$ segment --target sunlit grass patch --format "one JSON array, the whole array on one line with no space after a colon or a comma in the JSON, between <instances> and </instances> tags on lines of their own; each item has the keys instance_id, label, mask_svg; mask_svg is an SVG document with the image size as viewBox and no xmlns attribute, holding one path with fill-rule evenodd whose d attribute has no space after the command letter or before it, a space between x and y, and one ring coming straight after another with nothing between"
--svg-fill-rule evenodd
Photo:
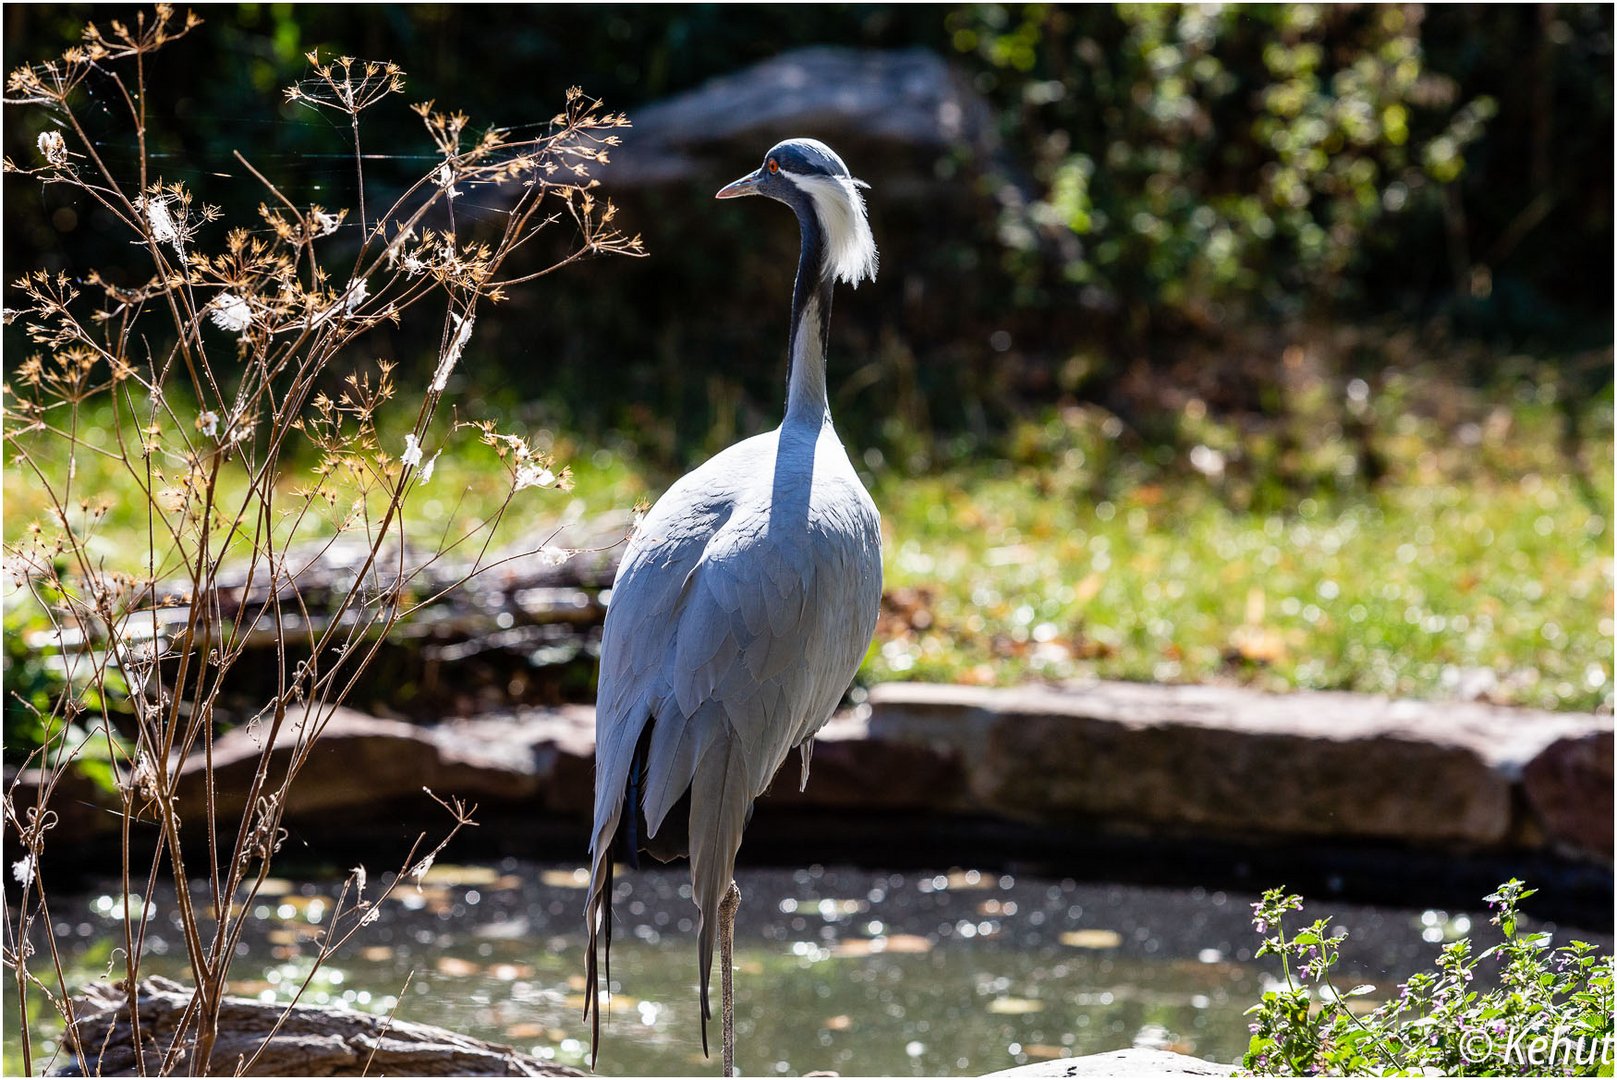
<instances>
[{"instance_id":1,"label":"sunlit grass patch","mask_svg":"<svg viewBox=\"0 0 1617 1080\"><path fill-rule=\"evenodd\" d=\"M622 451L579 445L544 428L528 431L528 440L571 478L567 491L552 483L513 492L513 474L493 448L480 442L478 430L449 421L436 423L422 441L423 461L433 460L430 475L420 469L402 503L400 529L413 540L447 543L463 537L461 555L469 558L485 542L493 550L539 544L560 525L614 510L627 511L645 494L645 482ZM176 572L180 551L161 540L162 521L150 521L143 486L158 493L185 480L172 465L155 454L149 464L136 456L132 469L120 455L93 452L138 437L138 421L103 401L82 408L76 420L79 445L70 448L63 440L24 433L6 455L4 537L8 546L22 544L36 527L44 535L54 530L57 513L50 491L70 490L69 515L95 519L82 527L86 546L110 569L143 574L149 526L158 529L159 579ZM333 537L361 515L356 499L380 505L390 494L375 484L346 483L340 476L326 486L331 495L304 506L308 477L301 468L279 479L279 508L271 525L282 544L295 533L300 544L315 544ZM396 417L380 421L383 444L374 467L377 476L396 479L410 418ZM240 470L222 469L216 481L221 505L239 502L246 492L246 477ZM231 540L246 556L252 538L238 535ZM495 528L484 527L509 498ZM49 486L39 483L33 465L53 481ZM71 489L61 482L72 472ZM161 566L164 551L173 557Z\"/></svg>"},{"instance_id":2,"label":"sunlit grass patch","mask_svg":"<svg viewBox=\"0 0 1617 1080\"><path fill-rule=\"evenodd\" d=\"M888 528L888 609L864 673L869 680L912 679L997 684L1090 676L1180 682L1234 679L1272 689L1335 688L1400 695L1465 696L1557 709L1610 707L1612 672L1611 472L1602 464L1587 477L1561 459L1544 425L1499 424L1496 445L1447 445L1437 431L1412 426L1383 441L1390 477L1375 487L1312 494L1269 509L1232 506L1234 480L1210 478L1193 466L1142 468L1126 461L1100 476L1072 462L966 464L932 477L881 476L875 492ZM1612 460L1609 412L1585 456L1598 464Z\"/></svg>"},{"instance_id":3,"label":"sunlit grass patch","mask_svg":"<svg viewBox=\"0 0 1617 1080\"><path fill-rule=\"evenodd\" d=\"M1160 460L1124 449L1105 413L1055 417L1012 437L1008 457L957 463L925 476L885 471L869 478L884 518L888 603L862 681L924 680L1006 685L1029 679L1100 677L1177 682L1238 681L1269 689L1324 688L1431 697L1461 696L1555 709L1608 708L1612 699L1611 472L1576 469L1560 447L1556 415L1529 402L1499 412L1460 439L1423 422L1389 423L1374 444L1387 474L1378 484L1308 485L1312 493L1288 499L1273 461L1251 462L1274 440L1196 419L1188 442L1216 450L1230 464L1223 475L1206 475L1206 453ZM539 428L531 440L573 471L573 490L524 490L513 499L491 541L494 547L540 546L558 525L629 508L661 489L628 449L592 447ZM411 535L448 537L471 530L511 494L511 476L474 434L445 424L422 440L427 458L444 448L429 482L417 482L404 505ZM76 482L107 506L95 543L111 565L144 551L145 521L114 459L80 455ZM5 533L9 542L49 513L39 491L13 459L7 461ZM1316 474L1335 475L1352 450L1331 438L1311 450ZM1609 462L1613 451L1609 411L1582 450L1586 461ZM112 423L104 409L83 420L92 436Z\"/></svg>"}]
</instances>

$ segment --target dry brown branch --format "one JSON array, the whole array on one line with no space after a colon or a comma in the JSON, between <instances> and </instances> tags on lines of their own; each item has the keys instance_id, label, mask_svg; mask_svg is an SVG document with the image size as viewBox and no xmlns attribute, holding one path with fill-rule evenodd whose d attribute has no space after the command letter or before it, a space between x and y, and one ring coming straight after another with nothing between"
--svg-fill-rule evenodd
<instances>
[{"instance_id":1,"label":"dry brown branch","mask_svg":"<svg viewBox=\"0 0 1617 1080\"><path fill-rule=\"evenodd\" d=\"M162 1072L232 1068L257 1056L221 1028L230 965L281 842L287 796L334 711L405 615L419 607L418 585L437 597L484 571L509 501L527 488L566 489L571 473L526 439L488 424L437 422L482 317L512 289L589 256L642 253L639 239L620 232L590 177L627 122L574 89L543 134L520 138L425 104L415 107L440 160L399 192L368 190L360 153L362 113L402 93L405 73L394 63L308 57L312 73L287 91L288 100L349 117L357 214L306 202L236 153L263 195L254 221L232 223L188 185L157 175L147 154L148 61L201 23L163 4L134 23L93 27L58 59L11 73L5 103L47 111L54 121L33 164L4 163L10 175L80 191L120 223L151 264L144 284L120 287L94 271L77 281L36 270L17 278L4 318L21 325L35 351L10 367L2 414L12 460L42 495L49 513L6 545L7 571L48 616L64 687L38 722L46 735L30 762L47 776L36 805L21 809L8 791L4 813L22 893L6 906L4 960L13 973L25 1068L39 1069L25 1022L31 1009L55 1009L72 1029L75 1001L49 928L47 873L56 783L91 751L112 765L122 820L120 876L126 896L150 898L164 875L174 884L193 994L148 1030L138 1005L146 925L125 903L122 1007L142 1053L130 1065ZM271 635L276 689L252 721L263 725L264 749L247 791L221 792L211 773L213 741L234 667ZM480 526L420 536L412 497L456 440L506 471L510 493ZM402 386L385 360L354 365L356 347L374 327L425 317L439 330L439 356L426 385ZM138 167L119 175L79 123L86 79L108 80L126 112ZM113 509L143 522L142 558L111 566L98 538ZM375 903L357 897L331 914L318 960L326 960L374 917ZM455 199L471 187L503 190L506 209L492 229L455 215ZM338 580L310 578L309 540L323 547L355 545L355 571ZM572 227L571 250L549 266L514 266L542 230ZM201 808L182 809L179 763L199 753L209 765ZM404 866L427 866L472 816L454 799L439 800L454 819L427 857L410 851ZM161 843L148 859L131 849L130 822L154 821ZM94 440L85 431L89 415L112 416L110 439ZM116 491L86 491L81 475L107 475L118 476ZM461 548L477 552L446 577L439 565ZM207 815L199 844L181 812ZM72 1041L81 1070L102 1053ZM415 418L403 435L392 432L399 414ZM274 754L291 732L294 752ZM240 805L233 823L218 811Z\"/></svg>"}]
</instances>

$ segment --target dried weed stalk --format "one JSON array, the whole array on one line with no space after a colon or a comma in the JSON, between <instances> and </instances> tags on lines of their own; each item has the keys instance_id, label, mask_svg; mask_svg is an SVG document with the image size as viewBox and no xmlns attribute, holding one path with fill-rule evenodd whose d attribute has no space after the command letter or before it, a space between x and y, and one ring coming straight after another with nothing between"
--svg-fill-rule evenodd
<instances>
[{"instance_id":1,"label":"dried weed stalk","mask_svg":"<svg viewBox=\"0 0 1617 1080\"><path fill-rule=\"evenodd\" d=\"M337 707L396 623L422 601L410 584L428 566L454 548L476 551L468 576L484 566L490 538L511 497L525 487L565 487L568 473L525 440L488 424L457 424L494 448L510 479L510 496L481 527L423 542L413 534L410 493L431 478L441 448L429 448L430 426L465 355L478 318L512 289L592 254L640 254L640 243L613 226L614 208L591 192L624 116L604 112L576 88L541 135L472 130L466 116L415 106L437 151L435 164L378 213L367 212L360 115L403 91L404 73L394 64L309 56L312 72L286 96L303 105L348 116L353 136L357 222L346 211L301 202L237 154L263 191L256 222L225 222L188 184L164 179L147 153L147 59L201 21L162 4L130 25L91 26L58 60L23 68L8 76L5 103L44 109L52 124L38 140L38 160L5 161L4 170L47 185L64 185L99 204L150 257L150 277L138 285L119 287L95 272L80 279L32 271L14 282L6 324L21 323L35 350L8 371L3 428L13 464L45 495L50 511L5 549L15 595L30 595L48 613L67 688L39 718L46 742L29 763L44 776L37 797L13 784L3 804L19 901L6 903L4 964L12 971L24 1066L49 1067L28 1043L30 1009L54 1008L68 1025L65 1043L88 1073L96 1050L71 1038L74 1020L68 980L50 931L49 842L58 817L53 796L66 771L91 747L110 760L122 807L123 969L133 1011L147 923L138 914L165 876L177 892L186 958L197 990L187 1022L155 1043L147 1068L200 1074L240 1063L210 1061L221 997L239 944L284 834L288 793ZM249 791L228 793L244 809L233 825L217 812L211 753L222 686L252 641L268 636L279 664L277 691L254 720L263 748ZM376 325L416 312L441 321L438 364L426 387L401 387L389 364L341 375L341 363ZM123 175L85 130L86 85L91 80L128 110L139 174ZM326 547L312 553L307 538L357 551L352 581L316 606L305 596L305 574ZM133 499L142 522L144 557L108 561L102 534L108 512ZM543 268L508 271L505 265L544 229L561 222L577 234L569 255ZM387 895L337 905L320 952L321 961L364 924ZM492 231L455 214L455 199L473 188L507 208ZM200 754L209 765L202 801L177 797L181 763ZM377 418L419 398L413 430L384 440ZM138 855L130 826L145 821L161 835L155 854ZM83 462L118 476L116 490L85 490ZM112 411L111 428L91 432L87 417ZM456 803L450 836L471 816ZM415 850L401 863L399 877L420 862Z\"/></svg>"}]
</instances>

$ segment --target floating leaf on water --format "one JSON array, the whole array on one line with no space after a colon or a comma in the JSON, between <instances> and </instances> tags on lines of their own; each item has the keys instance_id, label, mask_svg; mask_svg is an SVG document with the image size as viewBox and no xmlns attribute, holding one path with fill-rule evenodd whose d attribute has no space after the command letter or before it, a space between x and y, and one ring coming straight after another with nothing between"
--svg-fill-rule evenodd
<instances>
[{"instance_id":1,"label":"floating leaf on water","mask_svg":"<svg viewBox=\"0 0 1617 1080\"><path fill-rule=\"evenodd\" d=\"M798 901L796 910L814 912L826 919L840 918L859 913L869 908L869 901L861 899L822 899L817 901L809 900Z\"/></svg>"},{"instance_id":2,"label":"floating leaf on water","mask_svg":"<svg viewBox=\"0 0 1617 1080\"><path fill-rule=\"evenodd\" d=\"M1025 1015L1043 1011L1044 1003L1036 999L1009 997L1000 997L990 1001L986 1009L989 1013L999 1015Z\"/></svg>"},{"instance_id":3,"label":"floating leaf on water","mask_svg":"<svg viewBox=\"0 0 1617 1080\"><path fill-rule=\"evenodd\" d=\"M277 916L282 919L290 919L297 918L312 907L322 910L332 902L324 896L285 895L279 899L274 910Z\"/></svg>"},{"instance_id":4,"label":"floating leaf on water","mask_svg":"<svg viewBox=\"0 0 1617 1080\"><path fill-rule=\"evenodd\" d=\"M952 890L971 889L988 889L997 887L997 877L993 875L987 875L975 870L957 870L950 873L947 878L947 887Z\"/></svg>"},{"instance_id":5,"label":"floating leaf on water","mask_svg":"<svg viewBox=\"0 0 1617 1080\"><path fill-rule=\"evenodd\" d=\"M885 944L881 951L889 953L914 954L923 954L932 951L935 943L932 939L918 935L904 934L895 934L884 937Z\"/></svg>"},{"instance_id":6,"label":"floating leaf on water","mask_svg":"<svg viewBox=\"0 0 1617 1080\"><path fill-rule=\"evenodd\" d=\"M1102 929L1086 929L1066 932L1061 935L1060 940L1062 944L1078 948L1097 949L1108 949L1120 946L1124 938L1117 931Z\"/></svg>"},{"instance_id":7,"label":"floating leaf on water","mask_svg":"<svg viewBox=\"0 0 1617 1080\"><path fill-rule=\"evenodd\" d=\"M501 875L495 868L483 866L463 866L434 863L419 880L424 883L433 883L441 885L493 885L499 881Z\"/></svg>"},{"instance_id":8,"label":"floating leaf on water","mask_svg":"<svg viewBox=\"0 0 1617 1080\"><path fill-rule=\"evenodd\" d=\"M853 1028L853 1021L850 1015L844 1014L830 1017L822 1021L821 1028L828 1031L844 1031Z\"/></svg>"},{"instance_id":9,"label":"floating leaf on water","mask_svg":"<svg viewBox=\"0 0 1617 1080\"><path fill-rule=\"evenodd\" d=\"M587 887L589 880L589 873L584 867L571 870L563 869L548 869L543 871L540 876L541 883L545 886L555 888L581 889Z\"/></svg>"},{"instance_id":10,"label":"floating leaf on water","mask_svg":"<svg viewBox=\"0 0 1617 1080\"><path fill-rule=\"evenodd\" d=\"M606 994L603 990L600 995L600 1001L604 1011L608 1006L612 1009L635 1010L639 1003L639 999L633 998L621 993L612 993L609 1002ZM562 1005L567 1009L581 1012L586 1001L585 994L569 994L563 1000Z\"/></svg>"},{"instance_id":11,"label":"floating leaf on water","mask_svg":"<svg viewBox=\"0 0 1617 1080\"><path fill-rule=\"evenodd\" d=\"M520 916L512 919L505 919L476 927L472 931L473 936L480 938L509 940L523 937L530 933L531 927L529 920L525 917Z\"/></svg>"},{"instance_id":12,"label":"floating leaf on water","mask_svg":"<svg viewBox=\"0 0 1617 1080\"><path fill-rule=\"evenodd\" d=\"M923 954L931 951L935 943L930 939L916 935L896 934L871 938L851 938L838 941L831 949L832 956L858 958L887 953L896 954Z\"/></svg>"},{"instance_id":13,"label":"floating leaf on water","mask_svg":"<svg viewBox=\"0 0 1617 1080\"><path fill-rule=\"evenodd\" d=\"M440 956L435 962L435 968L439 973L453 977L468 977L479 973L480 967L477 963L453 956Z\"/></svg>"},{"instance_id":14,"label":"floating leaf on water","mask_svg":"<svg viewBox=\"0 0 1617 1080\"><path fill-rule=\"evenodd\" d=\"M393 947L382 945L365 946L360 952L361 959L374 963L385 963L393 958Z\"/></svg>"},{"instance_id":15,"label":"floating leaf on water","mask_svg":"<svg viewBox=\"0 0 1617 1080\"><path fill-rule=\"evenodd\" d=\"M260 884L257 891L259 897L263 898L284 896L292 893L295 887L292 881L282 878L270 877L263 880Z\"/></svg>"},{"instance_id":16,"label":"floating leaf on water","mask_svg":"<svg viewBox=\"0 0 1617 1080\"><path fill-rule=\"evenodd\" d=\"M515 1040L540 1039L546 1036L547 1029L544 1025L532 1022L520 1022L505 1029L504 1033L507 1038Z\"/></svg>"},{"instance_id":17,"label":"floating leaf on water","mask_svg":"<svg viewBox=\"0 0 1617 1080\"><path fill-rule=\"evenodd\" d=\"M511 981L521 978L527 978L535 974L535 968L530 964L501 962L490 965L486 972L490 976L501 981Z\"/></svg>"},{"instance_id":18,"label":"floating leaf on water","mask_svg":"<svg viewBox=\"0 0 1617 1080\"><path fill-rule=\"evenodd\" d=\"M1072 1052L1069 1048L1055 1045L1037 1044L1023 1044L1023 1052L1031 1058L1044 1059L1056 1059L1071 1056Z\"/></svg>"}]
</instances>

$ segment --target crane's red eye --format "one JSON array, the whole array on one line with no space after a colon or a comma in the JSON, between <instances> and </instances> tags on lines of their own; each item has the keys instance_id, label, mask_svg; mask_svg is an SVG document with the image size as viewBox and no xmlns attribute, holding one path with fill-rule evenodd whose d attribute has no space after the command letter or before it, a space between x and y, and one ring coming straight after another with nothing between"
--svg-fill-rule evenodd
<instances>
[{"instance_id":1,"label":"crane's red eye","mask_svg":"<svg viewBox=\"0 0 1617 1080\"><path fill-rule=\"evenodd\" d=\"M776 159L770 158L767 163L767 169L772 174L777 173L779 169L779 165Z\"/></svg>"}]
</instances>

